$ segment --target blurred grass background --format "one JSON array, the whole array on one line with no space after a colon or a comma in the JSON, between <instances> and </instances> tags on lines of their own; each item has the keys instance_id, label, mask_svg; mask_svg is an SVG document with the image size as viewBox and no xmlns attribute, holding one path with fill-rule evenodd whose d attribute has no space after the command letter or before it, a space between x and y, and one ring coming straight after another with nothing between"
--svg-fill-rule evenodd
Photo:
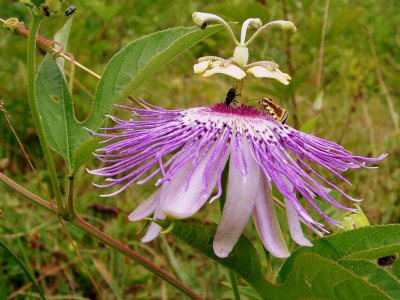
<instances>
[{"instance_id":1,"label":"blurred grass background","mask_svg":"<svg viewBox=\"0 0 400 300\"><path fill-rule=\"evenodd\" d=\"M379 169L351 171L345 174L354 185L339 184L345 191L364 200L362 207L372 224L400 222L399 190L400 170L400 137L393 117L399 113L400 76L400 2L395 0L374 1L370 0L330 1L324 45L321 51L321 37L325 12L325 1L266 0L252 1L229 0L200 2L183 0L169 1L105 1L93 0L66 1L63 6L76 5L77 9L70 35L69 49L78 61L100 74L113 54L130 41L153 32L177 26L192 26L191 13L197 11L216 13L227 20L240 22L250 17L259 17L265 22L275 19L288 19L296 24L299 32L289 37L278 31L265 32L250 45L250 61L273 60L293 78L289 87L272 80L246 79L243 98L252 100L269 95L290 112L288 124L301 128L314 121L313 134L338 142L356 154L370 157L389 152L388 157L379 164ZM229 281L227 271L167 235L149 244L141 244L139 232L145 223L132 223L127 221L127 214L152 192L153 186L136 186L115 198L99 198L99 192L90 183L99 179L86 174L83 168L76 173L76 201L77 211L114 238L122 241L157 264L167 269L199 293L211 299L232 298L232 293L220 283ZM56 220L49 214L0 185L2 217L0 221L0 239L12 249L31 270L50 299L96 299L96 293L88 277ZM231 57L234 45L226 33L222 31L183 54L139 89L136 94L151 103L168 108L183 108L216 103L224 100L232 81L223 76L215 76L211 79L192 74L192 66L198 57L208 55ZM145 270L77 230L67 226L87 266L107 299L175 299L183 296ZM47 184L45 168L26 100L25 40L2 29L0 33L0 97L4 102L14 128L26 147L37 170ZM17 143L2 115L0 121L0 170L34 192L41 194L39 183L21 154ZM13 295L12 299L38 298L36 291L29 286L29 280L19 266L4 251L0 251L0 291L7 295L17 291L20 295ZM88 113L97 83L95 79L77 69L74 96L77 116L81 119ZM29 19L26 9L16 1L0 0L0 18L17 17L28 25ZM42 23L40 34L51 38L67 19L63 13ZM215 204L206 206L195 218L204 222L218 221L218 208ZM101 212L91 204L106 204L118 209L119 213ZM260 245L250 226L246 234ZM61 177L65 169L60 160L57 165ZM323 64L319 78L320 53L323 53ZM88 166L94 168L99 164L92 160ZM342 212L332 211L332 215L338 218ZM233 25L238 35L241 26ZM273 260L274 266L279 266L279 260Z\"/></svg>"}]
</instances>

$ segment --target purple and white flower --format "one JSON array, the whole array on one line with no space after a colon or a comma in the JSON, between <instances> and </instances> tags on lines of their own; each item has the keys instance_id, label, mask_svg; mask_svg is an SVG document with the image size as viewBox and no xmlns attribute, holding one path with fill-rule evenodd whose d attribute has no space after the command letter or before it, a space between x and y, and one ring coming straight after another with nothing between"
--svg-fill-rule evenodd
<instances>
[{"instance_id":1,"label":"purple and white flower","mask_svg":"<svg viewBox=\"0 0 400 300\"><path fill-rule=\"evenodd\" d=\"M265 248L275 256L283 258L290 255L276 216L271 190L273 184L284 197L289 230L292 238L298 245L313 246L302 232L301 221L318 234L328 232L322 224L313 219L299 201L299 196L330 224L339 225L319 208L313 199L317 196L342 210L355 211L337 202L329 193L330 189L335 190L350 200L357 201L319 174L312 165L319 165L343 181L348 182L340 173L349 169L366 168L365 163L374 163L386 157L368 158L354 155L338 144L296 130L287 125L283 125L264 113L250 106L228 107L223 103L212 106L177 110L167 110L150 105L151 110L123 107L133 112L133 119L126 120L110 117L117 124L112 128L105 128L105 133L94 133L106 139L101 143L107 144L97 151L96 157L108 166L88 172L106 177L107 184L98 187L107 188L121 186L118 190L105 196L113 196L125 190L133 184L143 184L155 178L158 189L129 215L131 222L153 215L153 219L176 218L180 219L192 217L207 201L212 202L221 197L222 189L221 175L228 163L229 169L226 200L213 244L215 254L220 257L227 257L238 240L251 215ZM148 242L157 237L162 227L153 222L141 241Z\"/></svg>"}]
</instances>

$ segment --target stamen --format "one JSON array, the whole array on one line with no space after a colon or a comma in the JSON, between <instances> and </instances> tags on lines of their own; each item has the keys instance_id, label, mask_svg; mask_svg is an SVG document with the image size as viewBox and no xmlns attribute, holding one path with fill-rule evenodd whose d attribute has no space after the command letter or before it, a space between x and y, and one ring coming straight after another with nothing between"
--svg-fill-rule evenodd
<instances>
[{"instance_id":1,"label":"stamen","mask_svg":"<svg viewBox=\"0 0 400 300\"><path fill-rule=\"evenodd\" d=\"M289 21L277 20L278 21L273 21L266 24L257 30L253 35L244 45L245 46L249 45L258 34L265 29L270 28L277 27L281 28L284 32L296 32L297 29L293 23Z\"/></svg>"},{"instance_id":2,"label":"stamen","mask_svg":"<svg viewBox=\"0 0 400 300\"><path fill-rule=\"evenodd\" d=\"M258 28L262 26L262 21L258 18L249 18L244 22L242 26L240 44L242 44L242 46L245 42L246 35L248 27L257 29Z\"/></svg>"},{"instance_id":3,"label":"stamen","mask_svg":"<svg viewBox=\"0 0 400 300\"><path fill-rule=\"evenodd\" d=\"M231 28L225 20L216 15L208 13L196 12L192 13L192 18L196 25L201 27L202 25L203 27L204 22L210 22L210 21L218 23L224 26L225 28L231 36L236 45L240 45L234 34Z\"/></svg>"}]
</instances>

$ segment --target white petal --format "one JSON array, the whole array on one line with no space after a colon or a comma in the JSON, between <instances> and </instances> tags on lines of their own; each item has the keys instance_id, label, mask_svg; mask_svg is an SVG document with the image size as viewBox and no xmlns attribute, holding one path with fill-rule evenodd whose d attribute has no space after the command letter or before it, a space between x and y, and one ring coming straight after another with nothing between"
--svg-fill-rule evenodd
<instances>
[{"instance_id":1,"label":"white petal","mask_svg":"<svg viewBox=\"0 0 400 300\"><path fill-rule=\"evenodd\" d=\"M311 242L305 237L301 227L301 225L299 217L295 209L290 202L286 199L285 198L285 202L287 218L289 229L292 239L298 244L302 246L306 246L311 247L313 246Z\"/></svg>"},{"instance_id":2,"label":"white petal","mask_svg":"<svg viewBox=\"0 0 400 300\"><path fill-rule=\"evenodd\" d=\"M260 185L253 213L253 219L262 241L266 249L274 256L280 258L286 258L290 256L290 254L283 236L275 211L271 190L262 177L260 180Z\"/></svg>"},{"instance_id":3,"label":"white petal","mask_svg":"<svg viewBox=\"0 0 400 300\"><path fill-rule=\"evenodd\" d=\"M214 66L210 69L205 71L203 76L208 77L217 73L219 73L227 75L235 78L239 80L245 78L246 74L241 68L235 65L231 64L229 65L224 67L219 65Z\"/></svg>"},{"instance_id":4,"label":"white petal","mask_svg":"<svg viewBox=\"0 0 400 300\"><path fill-rule=\"evenodd\" d=\"M144 218L154 212L158 202L158 197L160 193L160 189L159 189L154 193L146 200L139 205L127 218L131 221L136 221Z\"/></svg>"},{"instance_id":5,"label":"white petal","mask_svg":"<svg viewBox=\"0 0 400 300\"><path fill-rule=\"evenodd\" d=\"M210 61L203 61L198 63L194 65L193 64L194 73L202 73L209 67L210 63Z\"/></svg>"},{"instance_id":6,"label":"white petal","mask_svg":"<svg viewBox=\"0 0 400 300\"><path fill-rule=\"evenodd\" d=\"M282 72L278 69L276 69L272 71L262 66L255 66L248 69L247 72L252 74L256 77L260 77L273 78L277 80L286 85L288 85L291 78L288 74Z\"/></svg>"},{"instance_id":7,"label":"white petal","mask_svg":"<svg viewBox=\"0 0 400 300\"><path fill-rule=\"evenodd\" d=\"M243 145L244 156L248 165L248 171L246 175L242 175L240 171L237 167L232 156L235 155L235 151L231 151L232 154L229 165L229 173L227 195L220 222L217 229L213 244L213 248L216 255L222 258L227 257L240 237L249 218L253 210L255 201L257 196L255 192L258 190L260 179L260 168L252 156L248 147L246 140Z\"/></svg>"},{"instance_id":8,"label":"white petal","mask_svg":"<svg viewBox=\"0 0 400 300\"><path fill-rule=\"evenodd\" d=\"M311 247L313 246L311 242L305 237L301 227L300 219L298 214L296 210L293 206L290 201L285 198L284 200L285 204L288 224L290 233L293 240L298 244L302 246L306 246ZM290 190L293 190L293 194L294 193L293 186L290 182L285 176L283 180Z\"/></svg>"},{"instance_id":9,"label":"white petal","mask_svg":"<svg viewBox=\"0 0 400 300\"><path fill-rule=\"evenodd\" d=\"M165 182L162 188L160 198L160 205L164 213L169 216L175 218L185 218L190 217L196 213L205 203L210 196L217 182L219 176L218 172L213 172L205 186L203 183L203 175L207 164L216 145L209 150L209 151L197 166L190 179L189 185L187 185L187 179L192 169L192 162L191 160L187 163L175 174L170 182ZM228 152L224 158L220 158L226 162L228 158ZM220 163L217 159L216 165Z\"/></svg>"},{"instance_id":10,"label":"white petal","mask_svg":"<svg viewBox=\"0 0 400 300\"><path fill-rule=\"evenodd\" d=\"M159 225L153 222L150 226L146 233L146 235L142 238L141 242L145 243L149 242L153 240L158 236L162 229L163 228ZM154 216L154 219L158 219L161 220L165 219L165 215L163 214L159 208L156 208Z\"/></svg>"}]
</instances>

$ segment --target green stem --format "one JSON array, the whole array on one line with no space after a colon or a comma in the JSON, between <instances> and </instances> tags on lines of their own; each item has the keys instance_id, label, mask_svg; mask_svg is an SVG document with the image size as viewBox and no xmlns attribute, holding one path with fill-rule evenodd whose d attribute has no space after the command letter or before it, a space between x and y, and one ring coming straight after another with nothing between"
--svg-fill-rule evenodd
<instances>
[{"instance_id":1,"label":"green stem","mask_svg":"<svg viewBox=\"0 0 400 300\"><path fill-rule=\"evenodd\" d=\"M67 221L93 237L99 240L110 247L128 257L154 274L173 286L186 295L191 299L204 299L201 297L188 287L165 271L142 256L121 243L112 239L112 238L99 230L92 225L88 223L77 215L72 221L68 220ZM17 192L26 197L33 202L48 210L48 211L57 215L58 213L57 209L52 204L26 189L2 173L0 171L0 181L1 181Z\"/></svg>"},{"instance_id":2,"label":"green stem","mask_svg":"<svg viewBox=\"0 0 400 300\"><path fill-rule=\"evenodd\" d=\"M229 161L228 161L225 168L224 169L222 175L222 192L219 202L220 200L220 208L221 214L226 201L227 189L228 178L229 170ZM237 300L241 300L237 281L237 279L236 274L231 270L229 270L229 276L232 288L232 291L234 295L234 299Z\"/></svg>"},{"instance_id":3,"label":"green stem","mask_svg":"<svg viewBox=\"0 0 400 300\"><path fill-rule=\"evenodd\" d=\"M234 299L237 300L241 300L240 295L238 287L237 279L236 275L233 271L229 270L229 274L230 280L232 286L232 290L234 295Z\"/></svg>"},{"instance_id":4,"label":"green stem","mask_svg":"<svg viewBox=\"0 0 400 300\"><path fill-rule=\"evenodd\" d=\"M36 12L32 12L32 19L31 19L27 45L27 67L28 89L28 100L32 115L42 149L45 161L48 168L59 214L64 217L65 215L65 209L63 205L60 187L54 163L51 154L47 139L44 130L36 99L36 88L35 84L36 66L35 57L36 59L36 37L42 18L34 13Z\"/></svg>"},{"instance_id":5,"label":"green stem","mask_svg":"<svg viewBox=\"0 0 400 300\"><path fill-rule=\"evenodd\" d=\"M67 210L68 220L72 221L76 216L76 213L74 207L74 183L74 174L70 174L68 175L67 192Z\"/></svg>"}]
</instances>

